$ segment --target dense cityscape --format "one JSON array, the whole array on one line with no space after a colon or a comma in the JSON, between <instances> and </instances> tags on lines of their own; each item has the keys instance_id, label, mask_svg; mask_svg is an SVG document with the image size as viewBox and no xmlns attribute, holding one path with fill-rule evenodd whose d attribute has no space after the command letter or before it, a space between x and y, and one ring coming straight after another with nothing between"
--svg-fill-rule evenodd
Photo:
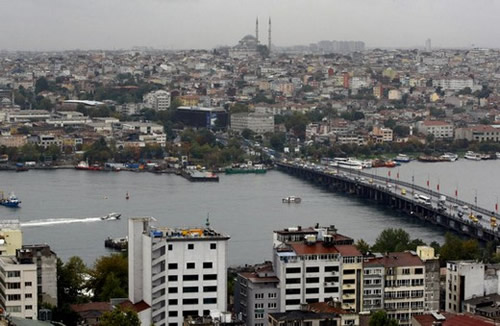
<instances>
[{"instance_id":1,"label":"dense cityscape","mask_svg":"<svg viewBox=\"0 0 500 326\"><path fill-rule=\"evenodd\" d=\"M85 263L76 249L66 261L59 258L48 237L45 243L34 243L22 230L30 221L23 220L23 206L37 205L16 197L16 183L2 183L0 216L15 209L19 219L0 220L0 325L154 325L158 326L199 325L271 326L494 325L500 320L500 243L498 199L494 209L478 202L476 188L474 202L459 197L458 187L445 193L438 183L423 185L401 179L398 167L412 161L425 162L430 170L435 164L449 164L451 170L457 160L475 162L500 159L500 49L470 47L466 49L433 48L430 38L417 49L367 48L364 42L328 40L301 46L276 46L272 40L272 19L255 23L255 33L244 36L237 44L205 50L159 50L143 47L126 50L81 50L53 52L0 51L0 174L27 175L36 182L38 172L68 170L79 176L120 172L117 176L133 172L186 178L185 182L218 182L250 175L265 178L267 173L281 173L329 191L329 196L344 196L380 206L442 233L445 241L424 241L402 228L387 225L372 244L338 230L334 220L326 226L304 218L304 225L283 225L270 231L273 241L266 244L273 256L262 253L261 264L231 265L227 254L236 239L220 230L207 214L206 222L195 225L166 225L146 211L140 216L124 216L117 211L87 221L128 224L128 232L120 237L103 239L110 255L96 257L93 266ZM279 199L284 206L302 205L301 194L289 194ZM133 200L130 192L141 189L123 189L125 201ZM255 215L272 214L255 205ZM51 223L65 224L69 220L46 219ZM30 226L45 227L38 219Z\"/></svg>"}]
</instances>

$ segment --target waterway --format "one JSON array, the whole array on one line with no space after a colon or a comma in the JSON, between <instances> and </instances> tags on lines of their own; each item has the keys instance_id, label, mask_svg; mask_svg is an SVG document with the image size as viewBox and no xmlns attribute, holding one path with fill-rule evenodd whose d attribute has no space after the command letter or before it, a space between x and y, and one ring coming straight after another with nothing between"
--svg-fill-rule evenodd
<instances>
[{"instance_id":1,"label":"waterway","mask_svg":"<svg viewBox=\"0 0 500 326\"><path fill-rule=\"evenodd\" d=\"M230 265L261 262L272 257L272 230L298 225L307 226L316 224L336 226L340 233L373 243L380 231L388 227L401 227L408 231L413 238L420 238L428 242L435 240L443 242L444 230L418 222L383 207L341 194L331 192L278 171L271 171L264 175L220 175L220 183L192 183L176 175L159 175L147 173L78 171L74 170L53 170L55 171L0 172L0 189L15 192L22 201L22 207L16 210L0 206L0 219L19 219L23 226L24 243L48 243L63 261L74 255L82 257L87 264L91 265L97 257L110 253L103 245L105 237L120 237L127 234L127 218L138 216L155 216L158 225L173 226L199 226L204 224L208 213L212 227L231 236L228 255ZM434 190L439 179L441 190L452 195L458 185L460 199L473 201L477 190L478 204L487 207L493 207L500 189L499 161L472 162L461 160L454 163L426 163L412 162L391 170L391 177L396 178L398 170L401 180L411 181L413 174L415 183L425 186L428 178ZM111 212L123 213L122 219L117 221L102 221L98 218ZM283 204L280 199L291 194L302 198L302 204ZM373 169L368 171L387 177L388 169ZM124 197L127 192L131 195L129 201Z\"/></svg>"}]
</instances>

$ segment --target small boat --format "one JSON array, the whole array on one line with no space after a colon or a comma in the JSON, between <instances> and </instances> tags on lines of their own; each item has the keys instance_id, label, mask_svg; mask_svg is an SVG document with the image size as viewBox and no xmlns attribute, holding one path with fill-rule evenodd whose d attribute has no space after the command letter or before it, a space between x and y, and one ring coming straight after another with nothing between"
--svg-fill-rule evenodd
<instances>
[{"instance_id":1,"label":"small boat","mask_svg":"<svg viewBox=\"0 0 500 326\"><path fill-rule=\"evenodd\" d=\"M95 164L91 166L85 161L81 161L76 167L75 165L75 169L80 170L85 170L98 171L102 170L102 167L96 164Z\"/></svg>"},{"instance_id":2,"label":"small boat","mask_svg":"<svg viewBox=\"0 0 500 326\"><path fill-rule=\"evenodd\" d=\"M116 220L120 219L121 215L121 214L114 212L110 213L105 216L103 216L102 215L101 220Z\"/></svg>"},{"instance_id":3,"label":"small boat","mask_svg":"<svg viewBox=\"0 0 500 326\"><path fill-rule=\"evenodd\" d=\"M343 168L351 169L356 170L360 170L363 168L362 163L361 161L355 160L351 158L348 159L344 161L339 161L338 163L338 167Z\"/></svg>"},{"instance_id":4,"label":"small boat","mask_svg":"<svg viewBox=\"0 0 500 326\"><path fill-rule=\"evenodd\" d=\"M384 166L390 168L397 166L396 162L392 161L386 161Z\"/></svg>"},{"instance_id":5,"label":"small boat","mask_svg":"<svg viewBox=\"0 0 500 326\"><path fill-rule=\"evenodd\" d=\"M286 197L282 199L282 203L299 203L301 202L301 198L293 196L290 196Z\"/></svg>"},{"instance_id":6,"label":"small boat","mask_svg":"<svg viewBox=\"0 0 500 326\"><path fill-rule=\"evenodd\" d=\"M482 159L482 158L481 154L473 152L474 151L467 151L464 157L466 159L478 161Z\"/></svg>"},{"instance_id":7,"label":"small boat","mask_svg":"<svg viewBox=\"0 0 500 326\"><path fill-rule=\"evenodd\" d=\"M128 191L126 194L126 200L129 200L130 197Z\"/></svg>"},{"instance_id":8,"label":"small boat","mask_svg":"<svg viewBox=\"0 0 500 326\"><path fill-rule=\"evenodd\" d=\"M29 171L29 168L25 166L20 166L22 167L17 167L16 170L16 172L24 172Z\"/></svg>"},{"instance_id":9,"label":"small boat","mask_svg":"<svg viewBox=\"0 0 500 326\"><path fill-rule=\"evenodd\" d=\"M458 155L453 153L445 153L439 157L442 161L454 162L458 159Z\"/></svg>"},{"instance_id":10,"label":"small boat","mask_svg":"<svg viewBox=\"0 0 500 326\"><path fill-rule=\"evenodd\" d=\"M410 157L408 155L404 154L398 154L394 160L396 162L406 163L410 162Z\"/></svg>"},{"instance_id":11,"label":"small boat","mask_svg":"<svg viewBox=\"0 0 500 326\"><path fill-rule=\"evenodd\" d=\"M433 156L422 155L418 157L417 160L421 162L440 162L443 160L439 157Z\"/></svg>"},{"instance_id":12,"label":"small boat","mask_svg":"<svg viewBox=\"0 0 500 326\"><path fill-rule=\"evenodd\" d=\"M1 205L8 207L15 208L19 207L19 205L21 202L15 195L14 193L10 193L8 197L6 198L4 198L3 193L1 193L0 204Z\"/></svg>"}]
</instances>

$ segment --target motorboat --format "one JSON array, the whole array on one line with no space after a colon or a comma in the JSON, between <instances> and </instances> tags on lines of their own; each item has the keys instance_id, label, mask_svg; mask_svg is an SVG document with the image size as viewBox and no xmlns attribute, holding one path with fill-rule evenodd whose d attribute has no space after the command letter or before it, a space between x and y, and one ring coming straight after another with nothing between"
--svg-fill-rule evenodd
<instances>
[{"instance_id":1,"label":"motorboat","mask_svg":"<svg viewBox=\"0 0 500 326\"><path fill-rule=\"evenodd\" d=\"M482 158L481 154L473 152L474 151L467 151L464 157L465 159L474 160L478 161L482 159Z\"/></svg>"},{"instance_id":2,"label":"motorboat","mask_svg":"<svg viewBox=\"0 0 500 326\"><path fill-rule=\"evenodd\" d=\"M6 198L5 199L2 192L1 194L0 201L0 205L13 208L17 208L21 202L14 193L10 193L8 197Z\"/></svg>"},{"instance_id":3,"label":"motorboat","mask_svg":"<svg viewBox=\"0 0 500 326\"><path fill-rule=\"evenodd\" d=\"M411 160L409 156L405 154L398 154L394 160L394 161L398 162L407 163L411 161L409 160Z\"/></svg>"},{"instance_id":4,"label":"motorboat","mask_svg":"<svg viewBox=\"0 0 500 326\"><path fill-rule=\"evenodd\" d=\"M445 161L454 162L458 159L458 155L453 153L445 153L439 157L441 160Z\"/></svg>"},{"instance_id":5,"label":"motorboat","mask_svg":"<svg viewBox=\"0 0 500 326\"><path fill-rule=\"evenodd\" d=\"M101 220L116 220L120 219L121 215L120 213L112 212L106 215L101 217Z\"/></svg>"},{"instance_id":6,"label":"motorboat","mask_svg":"<svg viewBox=\"0 0 500 326\"><path fill-rule=\"evenodd\" d=\"M338 167L343 168L351 169L356 170L361 170L363 167L362 162L351 158L348 159L344 161L339 161L338 163Z\"/></svg>"},{"instance_id":7,"label":"motorboat","mask_svg":"<svg viewBox=\"0 0 500 326\"><path fill-rule=\"evenodd\" d=\"M282 203L299 203L301 202L301 198L294 196L290 196L286 197L282 199Z\"/></svg>"}]
</instances>

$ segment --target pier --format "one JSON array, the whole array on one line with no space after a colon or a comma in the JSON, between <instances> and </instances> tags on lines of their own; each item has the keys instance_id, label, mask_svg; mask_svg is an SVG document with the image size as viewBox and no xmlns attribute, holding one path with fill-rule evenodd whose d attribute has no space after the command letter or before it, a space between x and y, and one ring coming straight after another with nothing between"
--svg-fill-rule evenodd
<instances>
[{"instance_id":1,"label":"pier","mask_svg":"<svg viewBox=\"0 0 500 326\"><path fill-rule=\"evenodd\" d=\"M373 201L404 213L408 216L481 241L500 241L500 234L497 228L490 225L490 217L500 218L495 212L452 197L446 197L446 201L439 205L438 200L442 194L423 187L395 179L383 177L360 171L334 167L309 167L305 165L277 162L276 164L279 170L333 191L339 191L360 198ZM415 198L415 193L431 197L431 203L423 203ZM475 216L482 214L483 218L475 222L469 219L469 213L476 214ZM459 215L460 208L466 206L470 209L461 216Z\"/></svg>"}]
</instances>

